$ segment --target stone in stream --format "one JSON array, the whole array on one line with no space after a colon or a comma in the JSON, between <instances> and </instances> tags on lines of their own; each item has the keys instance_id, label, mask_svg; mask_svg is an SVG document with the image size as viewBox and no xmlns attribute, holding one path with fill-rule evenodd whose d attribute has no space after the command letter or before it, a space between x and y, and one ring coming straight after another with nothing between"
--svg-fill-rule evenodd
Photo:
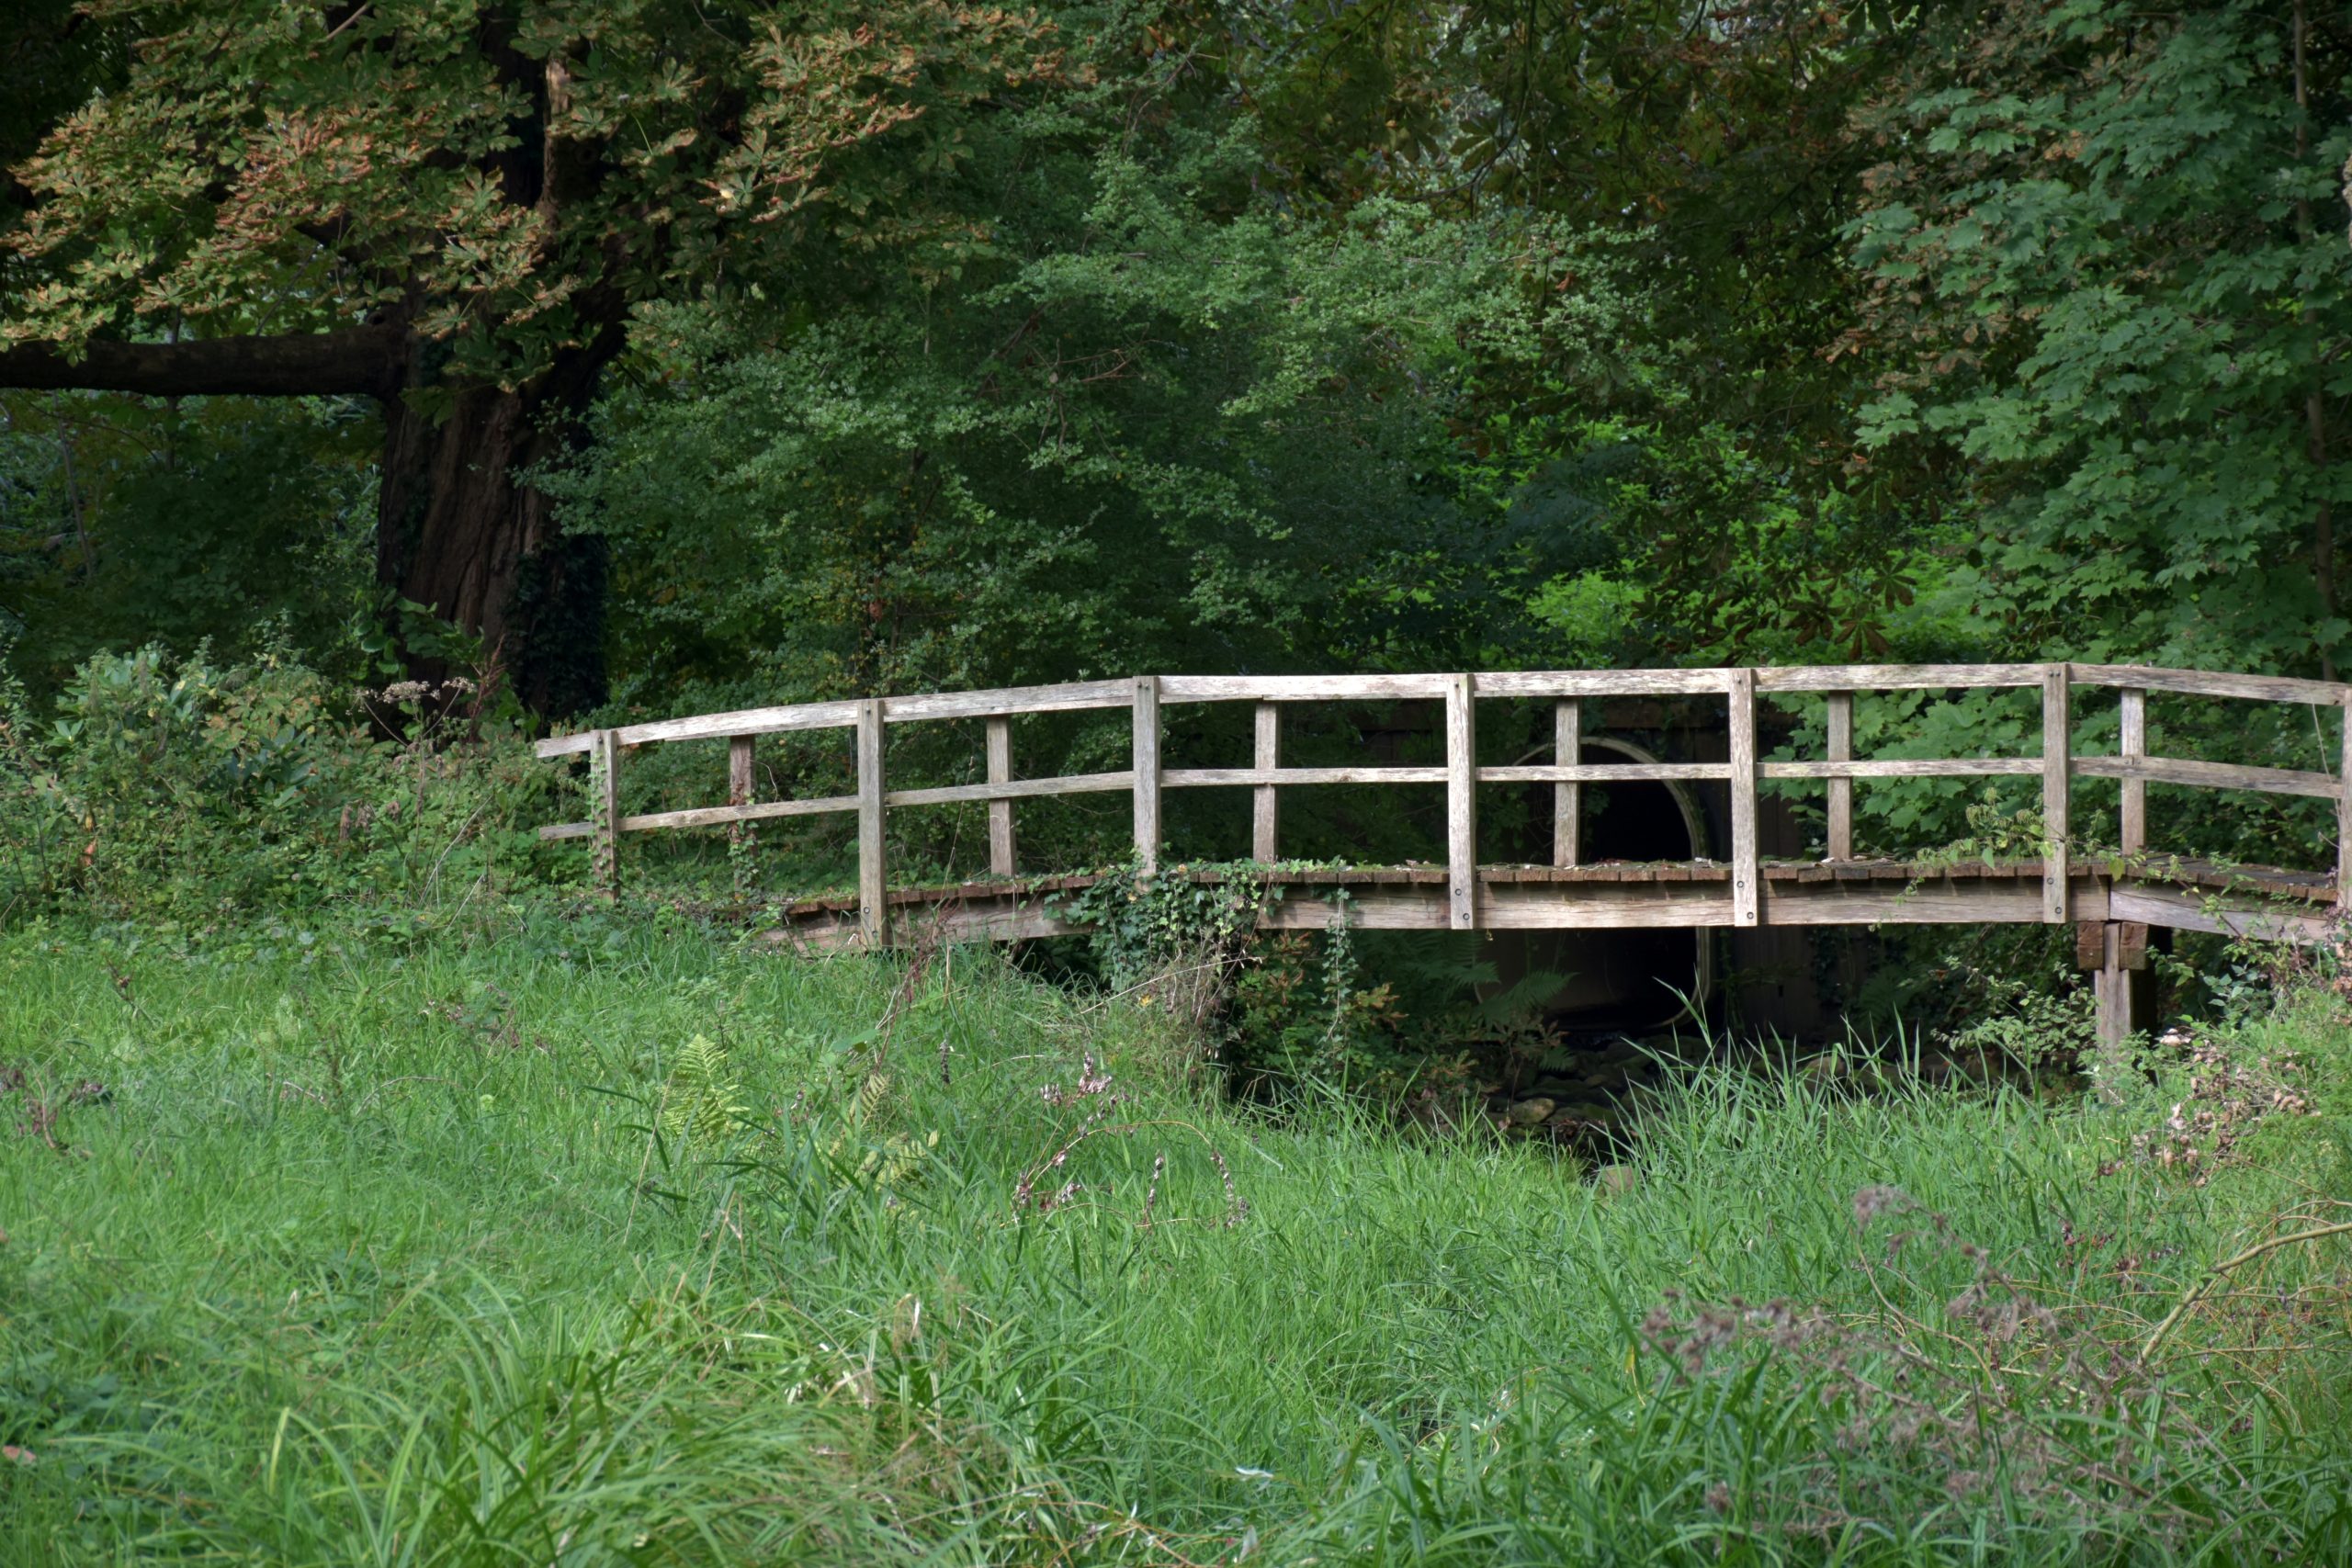
<instances>
[{"instance_id":1,"label":"stone in stream","mask_svg":"<svg viewBox=\"0 0 2352 1568\"><path fill-rule=\"evenodd\" d=\"M1555 1102L1549 1098L1536 1097L1512 1103L1506 1111L1506 1120L1513 1126L1528 1127L1543 1122L1552 1115Z\"/></svg>"}]
</instances>

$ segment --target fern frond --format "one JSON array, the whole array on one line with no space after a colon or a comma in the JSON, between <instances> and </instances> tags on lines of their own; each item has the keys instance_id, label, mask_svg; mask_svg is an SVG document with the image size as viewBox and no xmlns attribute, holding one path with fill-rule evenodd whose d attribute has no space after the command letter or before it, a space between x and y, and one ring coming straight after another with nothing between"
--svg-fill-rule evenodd
<instances>
[{"instance_id":1,"label":"fern frond","mask_svg":"<svg viewBox=\"0 0 2352 1568\"><path fill-rule=\"evenodd\" d=\"M696 1032L681 1050L664 1089L660 1121L663 1133L671 1138L716 1139L745 1122L748 1113L739 1102L739 1086L732 1078L725 1045Z\"/></svg>"}]
</instances>

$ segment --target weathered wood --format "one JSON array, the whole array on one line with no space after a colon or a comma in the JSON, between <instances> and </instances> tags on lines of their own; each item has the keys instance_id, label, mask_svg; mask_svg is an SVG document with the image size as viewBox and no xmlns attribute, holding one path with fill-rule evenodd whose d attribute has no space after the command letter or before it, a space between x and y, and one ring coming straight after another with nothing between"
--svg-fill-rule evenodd
<instances>
[{"instance_id":1,"label":"weathered wood","mask_svg":"<svg viewBox=\"0 0 2352 1568\"><path fill-rule=\"evenodd\" d=\"M617 836L620 829L616 787L621 753L613 728L595 730L592 753L592 813L595 840L592 873L594 886L608 897L616 892L618 878Z\"/></svg>"},{"instance_id":2,"label":"weathered wood","mask_svg":"<svg viewBox=\"0 0 2352 1568\"><path fill-rule=\"evenodd\" d=\"M1482 875L1480 923L1499 930L1679 929L1730 926L1736 917L1725 881L1642 882L1579 880L1522 885ZM1768 924L1783 925L2033 921L2041 896L2032 882L1947 876L1887 882L1781 881L1765 886ZM1350 925L1367 930L1444 930L1451 926L1451 880L1381 881L1394 867L1273 877L1259 924L1265 929L1327 929L1334 912L1326 888L1348 886ZM943 941L1000 940L1068 933L1081 928L1050 912L1035 891L999 885L967 885L957 887L906 890L893 898L908 911L896 919L915 921ZM850 916L836 904L821 902L787 910L788 938L820 949L856 941ZM2104 917L2107 898L2100 879L2086 874L2077 878L2076 901L2084 909ZM1092 877L1054 879L1066 891L1091 885Z\"/></svg>"},{"instance_id":3,"label":"weathered wood","mask_svg":"<svg viewBox=\"0 0 2352 1568\"><path fill-rule=\"evenodd\" d=\"M1555 782L1554 795L1554 864L1564 867L1575 865L1579 860L1582 799L1581 783L1564 779ZM1564 767L1581 766L1581 703L1574 697L1558 701L1555 706L1555 765Z\"/></svg>"},{"instance_id":4,"label":"weathered wood","mask_svg":"<svg viewBox=\"0 0 2352 1568\"><path fill-rule=\"evenodd\" d=\"M1128 771L1109 773L889 791L885 803L892 807L1008 801L1079 794L1114 792L1131 789L1135 776Z\"/></svg>"},{"instance_id":5,"label":"weathered wood","mask_svg":"<svg viewBox=\"0 0 2352 1568\"><path fill-rule=\"evenodd\" d=\"M628 816L619 820L618 829L625 832L730 825L778 818L856 810L859 797L849 795L748 804L744 806L694 808Z\"/></svg>"},{"instance_id":6,"label":"weathered wood","mask_svg":"<svg viewBox=\"0 0 2352 1568\"><path fill-rule=\"evenodd\" d=\"M1132 752L1133 839L1135 852L1142 873L1148 876L1157 869L1161 836L1160 698L1162 682L1155 676L1136 676L1131 686L1133 735Z\"/></svg>"},{"instance_id":7,"label":"weathered wood","mask_svg":"<svg viewBox=\"0 0 2352 1568\"><path fill-rule=\"evenodd\" d=\"M2343 683L2279 677L2123 665L2078 664L2071 667L2072 679L2085 684L2250 700L2338 705L2346 700L2347 687Z\"/></svg>"},{"instance_id":8,"label":"weathered wood","mask_svg":"<svg viewBox=\"0 0 2352 1568\"><path fill-rule=\"evenodd\" d=\"M2228 764L2184 759L2118 756L2075 758L2071 770L2075 776L2118 778L2132 783L2154 782L2332 799L2337 798L2341 789L2335 776L2324 773Z\"/></svg>"},{"instance_id":9,"label":"weathered wood","mask_svg":"<svg viewBox=\"0 0 2352 1568\"><path fill-rule=\"evenodd\" d=\"M1016 874L1016 863L1013 810L1010 797L989 802L988 829L990 870L995 876L1007 877ZM986 764L988 782L999 785L1012 783L1011 717L992 715L986 723Z\"/></svg>"},{"instance_id":10,"label":"weathered wood","mask_svg":"<svg viewBox=\"0 0 2352 1568\"><path fill-rule=\"evenodd\" d=\"M1755 671L1743 668L1727 671L1731 809L1731 854L1734 925L1745 927L1759 924L1761 878L1758 867L1757 719Z\"/></svg>"},{"instance_id":11,"label":"weathered wood","mask_svg":"<svg viewBox=\"0 0 2352 1568\"><path fill-rule=\"evenodd\" d=\"M751 804L754 786L753 739L747 736L736 736L729 739L729 789L728 803L732 807Z\"/></svg>"},{"instance_id":12,"label":"weathered wood","mask_svg":"<svg viewBox=\"0 0 2352 1568\"><path fill-rule=\"evenodd\" d=\"M923 694L883 698L885 719L891 723L999 716L1024 714L1120 708L1129 705L1129 682L1116 679L963 693Z\"/></svg>"},{"instance_id":13,"label":"weathered wood","mask_svg":"<svg viewBox=\"0 0 2352 1568\"><path fill-rule=\"evenodd\" d=\"M1827 860L1843 861L1853 859L1853 773L1829 775L1827 791L1826 851ZM1829 693L1826 699L1826 758L1832 764L1852 764L1854 693L1841 691Z\"/></svg>"},{"instance_id":14,"label":"weathered wood","mask_svg":"<svg viewBox=\"0 0 2352 1568\"><path fill-rule=\"evenodd\" d=\"M1251 858L1261 863L1272 863L1277 859L1278 820L1279 807L1277 787L1271 783L1260 784L1253 790ZM1280 707L1272 702L1260 702L1254 711L1254 765L1260 771L1272 772L1279 768Z\"/></svg>"},{"instance_id":15,"label":"weathered wood","mask_svg":"<svg viewBox=\"0 0 2352 1568\"><path fill-rule=\"evenodd\" d=\"M2115 919L2140 921L2155 927L2323 946L2334 941L2334 922L2329 916L2226 903L2210 893L2135 884L2116 886L2109 897L2109 917Z\"/></svg>"},{"instance_id":16,"label":"weathered wood","mask_svg":"<svg viewBox=\"0 0 2352 1568\"><path fill-rule=\"evenodd\" d=\"M620 727L615 732L622 745L727 738L738 735L760 735L815 729L850 728L855 724L860 703L855 699L734 711ZM538 742L536 750L540 757L553 757L585 749L579 737L567 737Z\"/></svg>"},{"instance_id":17,"label":"weathered wood","mask_svg":"<svg viewBox=\"0 0 2352 1568\"><path fill-rule=\"evenodd\" d=\"M1876 778L2031 776L2043 773L2043 761L2035 758L1885 759L1765 761L1758 766L1762 778L1843 781Z\"/></svg>"},{"instance_id":18,"label":"weathered wood","mask_svg":"<svg viewBox=\"0 0 2352 1568\"><path fill-rule=\"evenodd\" d=\"M1440 674L1363 675L1222 676L1170 676L1159 679L1159 700L1170 703L1207 702L1237 700L1285 702L1318 700L1441 699L1452 677Z\"/></svg>"},{"instance_id":19,"label":"weathered wood","mask_svg":"<svg viewBox=\"0 0 2352 1568\"><path fill-rule=\"evenodd\" d=\"M2339 789L2336 810L2338 852L2335 875L2335 908L2341 913L2352 915L2352 696L2348 696L2340 713L2343 730L2338 776Z\"/></svg>"},{"instance_id":20,"label":"weathered wood","mask_svg":"<svg viewBox=\"0 0 2352 1568\"><path fill-rule=\"evenodd\" d=\"M1545 698L1713 694L1724 690L1724 673L1718 670L1615 670L1606 671L1480 671L1475 677L1476 688L1483 698Z\"/></svg>"},{"instance_id":21,"label":"weathered wood","mask_svg":"<svg viewBox=\"0 0 2352 1568\"><path fill-rule=\"evenodd\" d=\"M1445 739L1447 784L1447 850L1450 928L1457 930L1475 929L1477 923L1476 782L1474 677L1465 673L1449 677L1445 692Z\"/></svg>"},{"instance_id":22,"label":"weathered wood","mask_svg":"<svg viewBox=\"0 0 2352 1568\"><path fill-rule=\"evenodd\" d=\"M1500 784L1519 783L1606 782L1719 780L1731 776L1728 763L1681 762L1672 763L1572 764L1517 764L1485 767L1477 770L1478 782Z\"/></svg>"},{"instance_id":23,"label":"weathered wood","mask_svg":"<svg viewBox=\"0 0 2352 1568\"><path fill-rule=\"evenodd\" d=\"M1451 775L1444 767L1396 765L1351 767L1234 768L1164 769L1159 777L1163 788L1330 784L1430 784L1446 783Z\"/></svg>"},{"instance_id":24,"label":"weathered wood","mask_svg":"<svg viewBox=\"0 0 2352 1568\"><path fill-rule=\"evenodd\" d=\"M884 766L886 723L880 699L867 699L857 704L855 741L859 830L858 870L861 940L869 951L880 950L888 941L888 890L885 861L886 794Z\"/></svg>"},{"instance_id":25,"label":"weathered wood","mask_svg":"<svg viewBox=\"0 0 2352 1568\"><path fill-rule=\"evenodd\" d=\"M2017 873L2040 880L2039 919L2108 919L2084 904L2089 883L2070 865L2072 777L2117 777L2124 786L2123 845L2136 858L2146 850L2145 788L2150 782L2324 798L2335 802L2341 844L2333 880L2285 891L2297 898L2352 897L2352 735L2346 738L2346 774L2146 756L2146 693L2150 689L2256 701L2323 701L2341 710L2352 686L2200 671L2054 664L2041 666L1848 666L1775 671L1506 671L1488 675L1170 677L755 708L591 731L538 743L542 757L588 756L592 773L592 819L542 827L541 838L592 840L599 886L617 881L617 840L624 832L725 825L854 809L860 814L859 940L888 941L891 895L879 864L887 807L979 801L989 806L991 872L1012 876L1012 800L1123 788L1134 793L1137 852L1147 871L1157 869L1162 788L1237 785L1253 790L1251 852L1272 859L1280 784L1446 784L1448 859L1442 870L1368 869L1364 886L1442 881L1442 925L1485 925L1492 886L1534 885L1529 871L1476 866L1476 793L1478 783L1554 785L1554 859L1566 873L1598 875L1595 886L1713 887L1736 924L1768 919L1776 906L1765 885L1822 886L1847 895L1918 899L1916 875L1894 864L1850 867L1852 781L1868 778L2041 775L2049 842L2041 860L1987 870L2022 896ZM1852 759L1853 691L2032 684L2042 684L2045 741L2041 758ZM1729 866L1584 867L1576 811L1582 784L1603 782L1720 778L1731 784L1733 840ZM1439 698L1447 704L1447 751L1443 767L1280 767L1278 704L1283 701ZM1580 697L1690 694L1721 690L1731 698L1730 761L1723 763L1583 763ZM1133 710L1137 765L1127 772L1038 780L1012 779L1009 714L1118 706ZM728 806L619 816L616 776L624 748L653 741L728 739ZM753 802L753 736L846 726L858 729L859 794L808 801ZM987 784L888 792L881 786L881 739L888 723L973 717L989 720ZM1758 780L1824 779L1830 788L1830 865L1764 871L1757 848ZM1159 701L1254 701L1255 766L1240 769L1162 770ZM1476 764L1475 700L1480 696L1550 698L1555 705L1554 762L1479 769ZM1829 757L1820 761L1763 761L1757 757L1756 693L1820 690L1829 696ZM2072 682L2120 687L2124 735L2118 757L2073 758L2068 722ZM2174 908L2159 922L2208 930ZM2236 931L2254 916L2239 910L2223 923ZM2155 900L2151 888L2135 886L2128 897Z\"/></svg>"},{"instance_id":26,"label":"weathered wood","mask_svg":"<svg viewBox=\"0 0 2352 1568\"><path fill-rule=\"evenodd\" d=\"M2116 921L2105 921L2092 927L2099 935L2100 958L2094 977L2094 992L2096 1037L2110 1070L2121 1066L2120 1052L2132 1030L2130 991L2122 970Z\"/></svg>"},{"instance_id":27,"label":"weathered wood","mask_svg":"<svg viewBox=\"0 0 2352 1568\"><path fill-rule=\"evenodd\" d=\"M734 808L752 805L754 790L754 739L747 736L735 736L729 741L729 783L728 804ZM729 848L739 851L752 847L751 834L743 824L740 822L729 826Z\"/></svg>"},{"instance_id":28,"label":"weathered wood","mask_svg":"<svg viewBox=\"0 0 2352 1568\"><path fill-rule=\"evenodd\" d=\"M1989 689L2036 685L2041 680L2039 666L2012 664L1949 664L1941 665L1868 665L1813 666L1757 670L1756 689L1761 693L1889 691L1903 690Z\"/></svg>"},{"instance_id":29,"label":"weathered wood","mask_svg":"<svg viewBox=\"0 0 2352 1568\"><path fill-rule=\"evenodd\" d=\"M2064 663L2046 666L2042 679L2042 795L2044 841L2043 922L2062 925L2070 919L2068 900L2068 858L2070 848L2071 708L2068 669Z\"/></svg>"},{"instance_id":30,"label":"weathered wood","mask_svg":"<svg viewBox=\"0 0 2352 1568\"><path fill-rule=\"evenodd\" d=\"M2041 897L2038 887L2007 879L1905 883L1834 881L1765 885L1765 923L1773 926L1919 924L2033 923L2039 915ZM2086 903L2098 901L2097 884L2088 884L2077 893Z\"/></svg>"},{"instance_id":31,"label":"weathered wood","mask_svg":"<svg viewBox=\"0 0 2352 1568\"><path fill-rule=\"evenodd\" d=\"M2143 688L2125 687L2120 692L2120 735L2119 751L2127 770L2122 774L2119 845L2126 856L2136 856L2146 849L2146 779L2129 771L2145 760L2147 694Z\"/></svg>"}]
</instances>

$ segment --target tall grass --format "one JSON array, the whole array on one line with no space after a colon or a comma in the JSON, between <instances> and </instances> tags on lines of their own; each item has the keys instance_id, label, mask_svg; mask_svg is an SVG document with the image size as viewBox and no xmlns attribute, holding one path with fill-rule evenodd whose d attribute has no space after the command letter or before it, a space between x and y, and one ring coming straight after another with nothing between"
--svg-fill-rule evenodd
<instances>
[{"instance_id":1,"label":"tall grass","mask_svg":"<svg viewBox=\"0 0 2352 1568\"><path fill-rule=\"evenodd\" d=\"M2341 1087L2313 1089L2323 1114L2255 1134L2246 1161L2199 1186L2132 1152L2150 1110L1902 1089L1861 1097L1803 1077L1702 1074L1649 1113L1629 1188L1594 1184L1568 1159L1477 1135L1410 1138L1338 1103L1272 1121L1217 1104L1148 1005L1060 996L973 952L914 973L888 962L781 960L662 921L517 908L473 930L230 932L160 947L105 931L49 929L0 944L0 1561L392 1564L840 1562L2352 1562L2343 1245L2284 1247L2199 1310L2147 1368L2127 1353L2207 1267L2286 1213L2350 1197ZM2260 1026L2340 1077L2346 1047L2308 1017Z\"/></svg>"}]
</instances>

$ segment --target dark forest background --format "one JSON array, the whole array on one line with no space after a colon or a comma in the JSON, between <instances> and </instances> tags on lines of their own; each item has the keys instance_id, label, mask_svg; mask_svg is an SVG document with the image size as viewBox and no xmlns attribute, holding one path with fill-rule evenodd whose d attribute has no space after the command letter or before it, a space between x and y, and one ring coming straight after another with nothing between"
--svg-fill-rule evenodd
<instances>
[{"instance_id":1,"label":"dark forest background","mask_svg":"<svg viewBox=\"0 0 2352 1568\"><path fill-rule=\"evenodd\" d=\"M6 28L0 131L0 661L27 712L47 713L102 653L297 662L339 692L463 675L521 727L865 693L1130 673L2078 658L2335 676L2352 644L2338 586L2352 310L2343 172L2352 145L2346 8L2305 4L718 4L25 3ZM1891 707L1863 739L1879 749L1998 744L2005 710ZM2182 711L2165 749L2332 765L2306 716L2216 738ZM1958 831L1958 795L1916 826Z\"/></svg>"}]
</instances>

